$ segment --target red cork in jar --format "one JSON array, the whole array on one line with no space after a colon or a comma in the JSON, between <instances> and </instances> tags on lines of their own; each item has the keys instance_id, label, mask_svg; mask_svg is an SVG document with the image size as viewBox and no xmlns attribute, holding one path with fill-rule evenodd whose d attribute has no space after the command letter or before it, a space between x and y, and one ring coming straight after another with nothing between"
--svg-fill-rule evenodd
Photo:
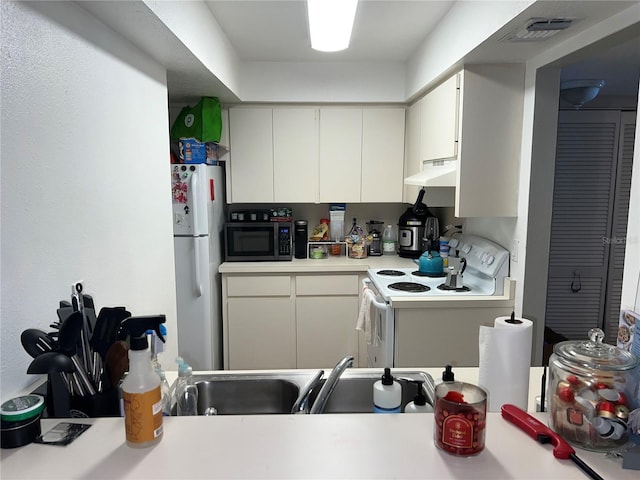
<instances>
[{"instance_id":1,"label":"red cork in jar","mask_svg":"<svg viewBox=\"0 0 640 480\"><path fill-rule=\"evenodd\" d=\"M459 456L471 456L479 454L484 448L485 438L487 393L482 389L474 385L462 382L444 382L436 386L435 395L435 419L434 440L437 447L451 454Z\"/></svg>"}]
</instances>

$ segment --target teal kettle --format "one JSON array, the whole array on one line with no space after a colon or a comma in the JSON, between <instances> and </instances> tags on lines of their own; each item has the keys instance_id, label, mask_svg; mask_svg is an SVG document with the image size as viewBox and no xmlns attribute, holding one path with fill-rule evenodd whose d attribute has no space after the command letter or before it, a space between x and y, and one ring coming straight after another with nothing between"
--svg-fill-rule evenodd
<instances>
[{"instance_id":1,"label":"teal kettle","mask_svg":"<svg viewBox=\"0 0 640 480\"><path fill-rule=\"evenodd\" d=\"M424 274L433 275L438 275L443 273L443 259L437 251L426 251L419 257L419 272Z\"/></svg>"}]
</instances>

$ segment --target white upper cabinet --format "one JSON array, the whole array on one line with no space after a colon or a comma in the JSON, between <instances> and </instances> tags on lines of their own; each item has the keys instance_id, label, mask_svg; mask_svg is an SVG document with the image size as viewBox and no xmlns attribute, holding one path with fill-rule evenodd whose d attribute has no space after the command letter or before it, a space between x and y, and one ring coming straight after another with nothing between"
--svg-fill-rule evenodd
<instances>
[{"instance_id":1,"label":"white upper cabinet","mask_svg":"<svg viewBox=\"0 0 640 480\"><path fill-rule=\"evenodd\" d=\"M403 202L405 108L401 107L310 107L267 106L261 107L230 107L230 167L226 170L229 178L227 200L231 203L269 203L273 202L318 203Z\"/></svg>"},{"instance_id":2,"label":"white upper cabinet","mask_svg":"<svg viewBox=\"0 0 640 480\"><path fill-rule=\"evenodd\" d=\"M521 149L524 93L524 64L502 64L497 65L472 65L465 67L461 91L462 119L458 150L459 166L456 189L455 216L460 217L517 217L517 191L519 183L519 169Z\"/></svg>"},{"instance_id":3,"label":"white upper cabinet","mask_svg":"<svg viewBox=\"0 0 640 480\"><path fill-rule=\"evenodd\" d=\"M230 132L229 131L231 149L229 174L231 187L228 194L228 201L236 203L272 202L274 197L273 139L272 130L272 108L231 108L229 112Z\"/></svg>"},{"instance_id":4,"label":"white upper cabinet","mask_svg":"<svg viewBox=\"0 0 640 480\"><path fill-rule=\"evenodd\" d=\"M318 120L318 108L273 108L273 151L274 193L273 202L290 202L317 203L319 199L318 185L319 181Z\"/></svg>"},{"instance_id":5,"label":"white upper cabinet","mask_svg":"<svg viewBox=\"0 0 640 480\"><path fill-rule=\"evenodd\" d=\"M425 199L428 206L455 205L455 217L517 217L516 191L518 183L524 90L524 66L517 64L495 65L470 65L430 92L410 108L407 131L406 183L413 181L427 186ZM440 194L455 192L455 197L445 204L446 198ZM414 188L406 188L404 201L410 201L406 197Z\"/></svg>"},{"instance_id":6,"label":"white upper cabinet","mask_svg":"<svg viewBox=\"0 0 640 480\"><path fill-rule=\"evenodd\" d=\"M339 108L320 108L320 203L339 202L355 203L360 202L361 188L361 173L362 165L361 161L362 143L362 108Z\"/></svg>"},{"instance_id":7,"label":"white upper cabinet","mask_svg":"<svg viewBox=\"0 0 640 480\"><path fill-rule=\"evenodd\" d=\"M346 202L350 203L369 202L402 202L404 146L405 108L387 108L383 107L357 108L325 107L320 109L320 202Z\"/></svg>"},{"instance_id":8,"label":"white upper cabinet","mask_svg":"<svg viewBox=\"0 0 640 480\"><path fill-rule=\"evenodd\" d=\"M458 144L459 93L459 75L455 75L430 92L420 101L421 121L420 159L424 161L451 158L457 156Z\"/></svg>"},{"instance_id":9,"label":"white upper cabinet","mask_svg":"<svg viewBox=\"0 0 640 480\"><path fill-rule=\"evenodd\" d=\"M407 109L406 118L405 159L404 172L404 176L407 177L420 173L423 167L421 152L422 110L424 99L413 104ZM424 202L430 207L454 206L455 200L455 183L449 186L435 186L427 188L425 193ZM421 188L421 186L405 184L403 192L403 203L414 203Z\"/></svg>"},{"instance_id":10,"label":"white upper cabinet","mask_svg":"<svg viewBox=\"0 0 640 480\"><path fill-rule=\"evenodd\" d=\"M403 168L405 124L405 108L375 108L377 109L363 109L362 136L361 202L401 202L403 190Z\"/></svg>"}]
</instances>

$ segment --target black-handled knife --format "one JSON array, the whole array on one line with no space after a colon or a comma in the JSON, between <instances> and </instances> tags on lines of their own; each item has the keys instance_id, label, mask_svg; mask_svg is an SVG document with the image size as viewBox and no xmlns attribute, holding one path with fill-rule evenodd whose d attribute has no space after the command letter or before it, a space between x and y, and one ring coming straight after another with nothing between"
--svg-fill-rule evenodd
<instances>
[{"instance_id":1,"label":"black-handled knife","mask_svg":"<svg viewBox=\"0 0 640 480\"><path fill-rule=\"evenodd\" d=\"M590 467L575 454L575 450L559 435L535 418L515 405L508 404L504 404L501 408L502 417L515 425L538 442L543 444L550 443L554 446L553 453L555 458L562 459L570 459L593 480L605 480L601 476Z\"/></svg>"}]
</instances>

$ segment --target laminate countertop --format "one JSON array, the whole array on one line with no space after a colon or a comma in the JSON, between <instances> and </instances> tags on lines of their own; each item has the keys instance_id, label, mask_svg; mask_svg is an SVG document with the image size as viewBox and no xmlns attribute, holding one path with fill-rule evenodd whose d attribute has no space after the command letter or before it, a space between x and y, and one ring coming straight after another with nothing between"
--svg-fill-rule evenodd
<instances>
[{"instance_id":1,"label":"laminate countertop","mask_svg":"<svg viewBox=\"0 0 640 480\"><path fill-rule=\"evenodd\" d=\"M274 262L223 262L217 270L224 275L240 275L299 274L327 274L336 273L345 274L352 273L366 275L368 269L397 268L419 268L413 259L403 258L397 255L384 255L359 259L354 259L344 256L330 256L325 259L294 259L290 261ZM419 295L415 297L397 296L390 297L389 302L393 308L447 308L461 305L467 308L471 308L491 306L496 307L512 308L515 296L516 281L506 277L503 289L504 294L489 296L476 296L472 295L456 296L426 296Z\"/></svg>"},{"instance_id":2,"label":"laminate countertop","mask_svg":"<svg viewBox=\"0 0 640 480\"><path fill-rule=\"evenodd\" d=\"M554 459L551 446L538 443L496 413L487 414L486 449L475 457L459 458L440 451L433 443L434 414L384 414L270 415L194 417L165 417L163 440L152 448L134 449L126 446L123 418L107 418L75 420L93 425L70 445L61 447L33 444L1 452L0 472L3 479L25 478L134 479L193 479L197 478L236 479L345 479L442 479L446 478L473 479L586 479L585 475L572 461ZM638 471L621 469L621 459L612 459L603 454L577 449L577 455L606 479L638 479ZM61 420L49 419L42 422L44 432ZM470 373L457 375L456 379L473 378L473 368ZM547 413L534 414L546 424Z\"/></svg>"},{"instance_id":3,"label":"laminate countertop","mask_svg":"<svg viewBox=\"0 0 640 480\"><path fill-rule=\"evenodd\" d=\"M220 265L218 272L225 274L260 273L304 273L343 272L366 273L369 268L418 268L413 259L405 258L395 255L370 256L362 259L355 259L344 256L329 256L324 259L293 259L289 261L225 262Z\"/></svg>"}]
</instances>

